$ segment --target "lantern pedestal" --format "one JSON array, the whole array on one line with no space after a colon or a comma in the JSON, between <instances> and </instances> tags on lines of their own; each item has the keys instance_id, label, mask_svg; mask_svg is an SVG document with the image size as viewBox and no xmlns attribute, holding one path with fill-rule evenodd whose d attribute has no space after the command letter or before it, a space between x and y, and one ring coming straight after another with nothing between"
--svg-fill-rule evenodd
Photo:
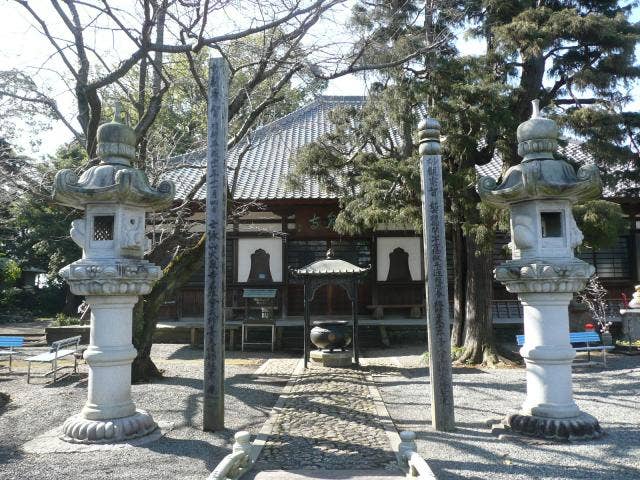
<instances>
[{"instance_id":1,"label":"lantern pedestal","mask_svg":"<svg viewBox=\"0 0 640 480\"><path fill-rule=\"evenodd\" d=\"M137 410L131 396L131 364L136 355L136 351L131 342L133 308L138 300L137 294L148 293L153 282L160 276L160 268L143 260L112 263L108 261L91 262L80 260L62 270L62 275L69 283L74 294L84 294L91 309L90 344L83 356L89 367L88 396L87 401L80 413L67 419L62 427L61 439L74 443L109 443L133 439L152 433L158 427L151 416L143 410ZM104 272L113 272L109 276ZM103 295L111 291L112 295Z\"/></svg>"},{"instance_id":2,"label":"lantern pedestal","mask_svg":"<svg viewBox=\"0 0 640 480\"><path fill-rule=\"evenodd\" d=\"M566 262L542 262L529 264L519 261L509 261L496 269L496 278L504 284L508 290L517 294L523 306L525 343L519 351L526 364L526 375L527 397L518 413L509 415L501 422L513 431L521 434L557 440L573 440L597 438L603 434L597 419L581 411L573 400L572 387L572 363L576 354L570 343L568 307L574 292L582 289L593 271L592 266L575 258Z\"/></svg>"}]
</instances>

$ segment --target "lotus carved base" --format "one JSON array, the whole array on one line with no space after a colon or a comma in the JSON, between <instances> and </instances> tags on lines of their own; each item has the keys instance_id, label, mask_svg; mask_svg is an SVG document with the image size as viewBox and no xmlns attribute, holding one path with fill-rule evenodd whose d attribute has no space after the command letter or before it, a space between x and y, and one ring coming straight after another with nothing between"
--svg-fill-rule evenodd
<instances>
[{"instance_id":1,"label":"lotus carved base","mask_svg":"<svg viewBox=\"0 0 640 480\"><path fill-rule=\"evenodd\" d=\"M145 436L155 431L158 427L152 417L146 412L142 410L137 410L135 414L127 417L105 420L90 420L77 415L68 418L63 425L60 439L70 443L97 444L114 443L126 441Z\"/></svg>"},{"instance_id":2,"label":"lotus carved base","mask_svg":"<svg viewBox=\"0 0 640 480\"><path fill-rule=\"evenodd\" d=\"M563 441L586 440L599 438L604 434L597 419L589 414L583 413L576 417L561 419L557 419L516 413L508 416L502 421L502 425L508 430L523 435L540 438Z\"/></svg>"}]
</instances>

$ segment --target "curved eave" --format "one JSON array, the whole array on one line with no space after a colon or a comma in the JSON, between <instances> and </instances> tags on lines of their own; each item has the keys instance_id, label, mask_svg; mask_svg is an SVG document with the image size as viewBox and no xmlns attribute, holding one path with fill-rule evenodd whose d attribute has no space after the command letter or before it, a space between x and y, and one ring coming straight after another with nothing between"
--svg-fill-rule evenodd
<instances>
[{"instance_id":1,"label":"curved eave","mask_svg":"<svg viewBox=\"0 0 640 480\"><path fill-rule=\"evenodd\" d=\"M482 200L489 204L499 207L507 207L512 204L524 201L541 200L567 200L576 202L594 199L601 196L603 187L601 178L597 169L594 165L584 165L578 170L575 182L571 182L527 181L528 175L523 175L518 183L506 188L503 183L499 184L491 177L485 176L478 179L478 192Z\"/></svg>"},{"instance_id":2,"label":"curved eave","mask_svg":"<svg viewBox=\"0 0 640 480\"><path fill-rule=\"evenodd\" d=\"M78 178L72 170L61 170L56 175L54 180L53 199L57 203L81 210L85 209L86 204L95 203L110 203L127 204L151 210L159 210L169 207L174 199L175 191L175 184L170 181L162 181L154 190L141 175L130 171L119 171L114 184L102 187L88 187L78 183Z\"/></svg>"},{"instance_id":3,"label":"curved eave","mask_svg":"<svg viewBox=\"0 0 640 480\"><path fill-rule=\"evenodd\" d=\"M346 278L357 278L365 276L371 270L371 266L364 268L360 267L356 267L352 270L317 270L310 268L313 264L308 267L304 267L299 269L290 269L289 271L292 276L296 278L312 278L323 277Z\"/></svg>"}]
</instances>

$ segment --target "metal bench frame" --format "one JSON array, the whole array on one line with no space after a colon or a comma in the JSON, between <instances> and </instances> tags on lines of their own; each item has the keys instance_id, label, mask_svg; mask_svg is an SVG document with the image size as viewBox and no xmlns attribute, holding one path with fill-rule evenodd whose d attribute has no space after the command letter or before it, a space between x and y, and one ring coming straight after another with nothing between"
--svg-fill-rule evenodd
<instances>
[{"instance_id":1,"label":"metal bench frame","mask_svg":"<svg viewBox=\"0 0 640 480\"><path fill-rule=\"evenodd\" d=\"M12 358L14 354L20 353L13 348L16 347L24 347L24 337L14 336L2 336L0 339L0 347L8 347L8 350L4 348L0 349L0 356L9 356L8 370L10 374L12 371Z\"/></svg>"},{"instance_id":2,"label":"metal bench frame","mask_svg":"<svg viewBox=\"0 0 640 480\"><path fill-rule=\"evenodd\" d=\"M24 359L28 362L27 383L30 383L31 376L38 377L48 377L49 375L53 375L52 383L54 383L58 380L57 372L65 368L70 368L70 366L58 366L58 359L60 359L71 355L74 358L73 373L77 373L78 355L77 355L80 351L79 347L81 336L77 336L57 341L52 343L48 354L42 354ZM52 369L42 374L31 374L31 362L42 363L51 363ZM75 350L67 352L62 355L58 354L62 347L68 346L75 344Z\"/></svg>"},{"instance_id":3,"label":"metal bench frame","mask_svg":"<svg viewBox=\"0 0 640 480\"><path fill-rule=\"evenodd\" d=\"M586 351L588 356L588 362L591 362L590 351L602 351L603 364L606 368L606 354L607 350L611 350L615 347L602 344L602 341L598 333L594 331L587 331L583 332L572 332L569 334L572 347L575 351ZM525 335L516 335L518 346L522 346L524 343ZM585 344L585 346L576 347L574 344ZM598 345L591 345L593 344L600 344Z\"/></svg>"}]
</instances>

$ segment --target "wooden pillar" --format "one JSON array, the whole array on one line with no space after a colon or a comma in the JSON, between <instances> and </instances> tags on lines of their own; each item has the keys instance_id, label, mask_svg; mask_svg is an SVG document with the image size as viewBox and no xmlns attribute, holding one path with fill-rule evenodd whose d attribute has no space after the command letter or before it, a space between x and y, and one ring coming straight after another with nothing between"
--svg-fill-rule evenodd
<instances>
[{"instance_id":1,"label":"wooden pillar","mask_svg":"<svg viewBox=\"0 0 640 480\"><path fill-rule=\"evenodd\" d=\"M426 269L426 299L428 342L430 365L431 402L432 424L437 431L451 431L455 429L450 341L450 327L446 255L442 169L440 153L440 124L434 119L428 118L420 122L419 131L421 163L422 209L423 237Z\"/></svg>"},{"instance_id":2,"label":"wooden pillar","mask_svg":"<svg viewBox=\"0 0 640 480\"><path fill-rule=\"evenodd\" d=\"M224 316L226 225L226 194L227 190L226 171L226 154L228 111L227 91L228 87L228 76L225 60L221 58L211 58L209 66L208 107L207 191L206 204L205 289L204 368L203 429L207 431L218 431L224 429Z\"/></svg>"},{"instance_id":3,"label":"wooden pillar","mask_svg":"<svg viewBox=\"0 0 640 480\"><path fill-rule=\"evenodd\" d=\"M630 243L632 270L631 274L633 283L636 284L640 280L640 276L638 272L638 245L636 231L636 217L637 213L635 210L629 213L629 218L630 226L629 224Z\"/></svg>"},{"instance_id":4,"label":"wooden pillar","mask_svg":"<svg viewBox=\"0 0 640 480\"><path fill-rule=\"evenodd\" d=\"M288 317L288 296L289 282L288 259L288 212L282 212L282 234L283 232L282 241L282 261L283 283L281 296L282 310L281 315L283 320Z\"/></svg>"},{"instance_id":5,"label":"wooden pillar","mask_svg":"<svg viewBox=\"0 0 640 480\"><path fill-rule=\"evenodd\" d=\"M304 316L303 339L303 344L304 366L306 370L307 366L309 355L309 327L310 305L309 307L310 299L310 291L305 278L303 290L304 306Z\"/></svg>"},{"instance_id":6,"label":"wooden pillar","mask_svg":"<svg viewBox=\"0 0 640 480\"><path fill-rule=\"evenodd\" d=\"M353 323L352 346L354 355L354 359L356 366L360 366L359 359L359 339L358 316L358 281L354 279L353 283L352 304L352 319Z\"/></svg>"},{"instance_id":7,"label":"wooden pillar","mask_svg":"<svg viewBox=\"0 0 640 480\"><path fill-rule=\"evenodd\" d=\"M176 320L179 321L182 319L183 313L183 301L184 293L183 295L183 290L181 287L176 293Z\"/></svg>"},{"instance_id":8,"label":"wooden pillar","mask_svg":"<svg viewBox=\"0 0 640 480\"><path fill-rule=\"evenodd\" d=\"M377 255L377 237L374 232L371 239L371 250L370 254L371 258L371 272L370 276L371 288L371 305L378 305L379 303L378 299L377 276L377 266L378 262Z\"/></svg>"}]
</instances>

